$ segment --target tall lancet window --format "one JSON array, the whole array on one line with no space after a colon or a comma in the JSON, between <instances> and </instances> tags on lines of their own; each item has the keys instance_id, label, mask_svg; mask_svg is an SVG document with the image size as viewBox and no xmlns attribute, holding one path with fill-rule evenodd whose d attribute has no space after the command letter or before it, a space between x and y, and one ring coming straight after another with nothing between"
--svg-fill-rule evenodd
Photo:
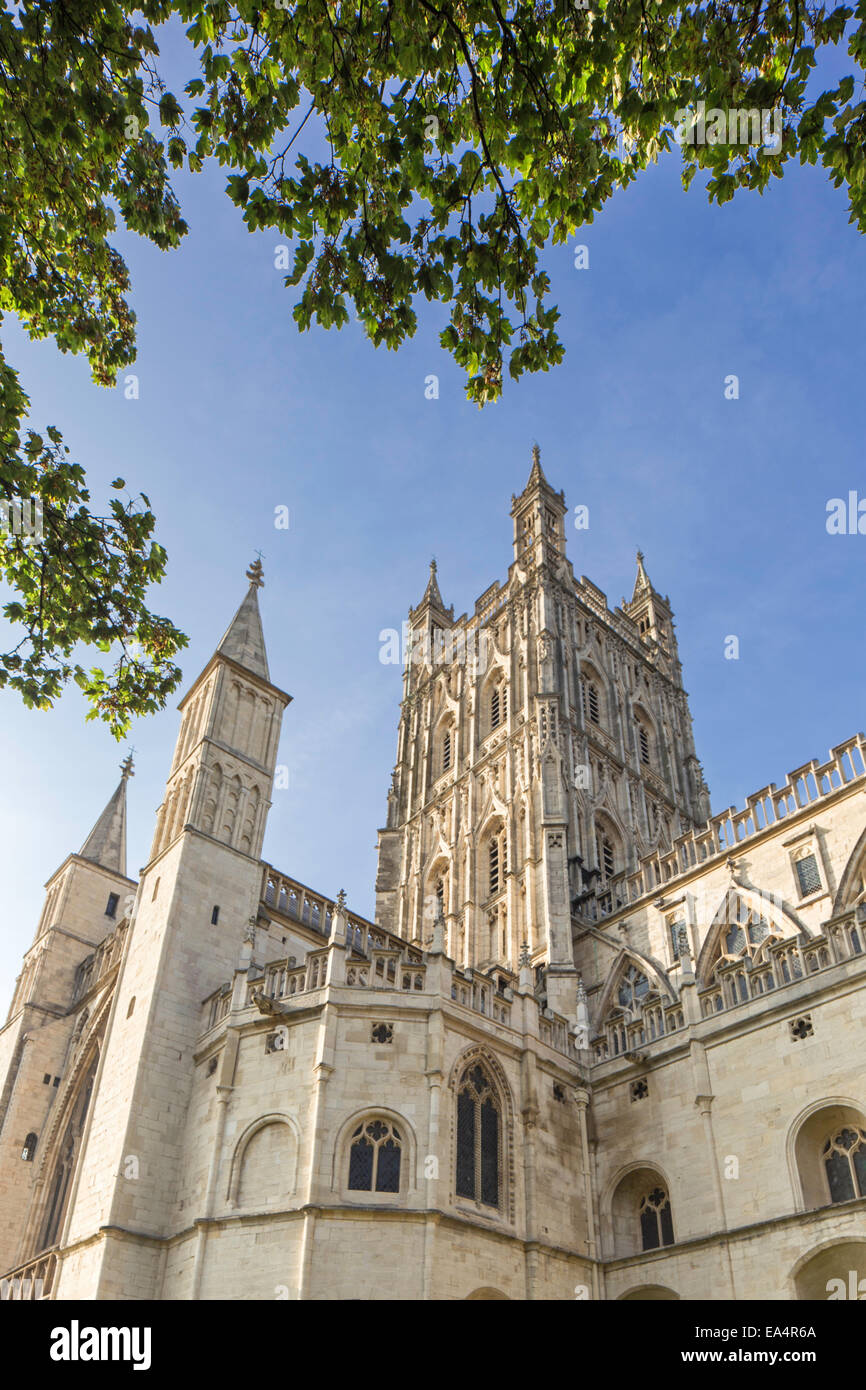
<instances>
[{"instance_id":1,"label":"tall lancet window","mask_svg":"<svg viewBox=\"0 0 866 1390\"><path fill-rule=\"evenodd\" d=\"M501 1109L497 1095L484 1067L475 1062L468 1068L459 1087L457 1099L457 1141L456 1194L497 1209L501 1206Z\"/></svg>"},{"instance_id":2,"label":"tall lancet window","mask_svg":"<svg viewBox=\"0 0 866 1390\"><path fill-rule=\"evenodd\" d=\"M442 745L442 768L443 772L447 771L451 768L452 754L452 737L451 730L447 729L444 734Z\"/></svg>"},{"instance_id":3,"label":"tall lancet window","mask_svg":"<svg viewBox=\"0 0 866 1390\"><path fill-rule=\"evenodd\" d=\"M505 828L491 836L488 847L489 896L493 897L505 887L505 876L507 872L507 850Z\"/></svg>"},{"instance_id":4,"label":"tall lancet window","mask_svg":"<svg viewBox=\"0 0 866 1390\"><path fill-rule=\"evenodd\" d=\"M490 698L490 724L491 730L495 729L506 722L507 716L507 689L503 683L493 687Z\"/></svg>"}]
</instances>

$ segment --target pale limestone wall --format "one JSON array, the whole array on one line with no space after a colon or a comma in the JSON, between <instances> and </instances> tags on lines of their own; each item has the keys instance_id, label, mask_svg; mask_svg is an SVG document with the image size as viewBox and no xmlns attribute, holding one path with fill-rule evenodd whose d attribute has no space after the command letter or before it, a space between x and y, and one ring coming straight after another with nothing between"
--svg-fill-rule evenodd
<instances>
[{"instance_id":1,"label":"pale limestone wall","mask_svg":"<svg viewBox=\"0 0 866 1390\"><path fill-rule=\"evenodd\" d=\"M187 1100L192 1076L191 1051L200 1027L201 1002L231 972L242 940L258 878L258 864L200 837L186 836L176 842L145 876L138 913L118 992L114 1018L93 1113L85 1164L94 1181L93 1189L79 1189L66 1238L73 1242L109 1222L129 1229L163 1233L173 1207L174 1189L185 1129ZM211 908L215 902L220 904L220 923L211 927ZM152 896L157 879L161 884L155 900Z\"/></svg>"}]
</instances>

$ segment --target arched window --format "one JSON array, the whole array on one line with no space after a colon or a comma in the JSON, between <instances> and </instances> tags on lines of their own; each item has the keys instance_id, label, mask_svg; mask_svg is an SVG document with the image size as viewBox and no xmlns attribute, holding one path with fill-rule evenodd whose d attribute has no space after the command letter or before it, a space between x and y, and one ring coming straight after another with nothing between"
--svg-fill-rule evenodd
<instances>
[{"instance_id":1,"label":"arched window","mask_svg":"<svg viewBox=\"0 0 866 1390\"><path fill-rule=\"evenodd\" d=\"M671 1209L668 1195L662 1186L657 1186L642 1196L639 1205L639 1214L641 1245L642 1251L649 1251L673 1244L674 1240Z\"/></svg>"},{"instance_id":2,"label":"arched window","mask_svg":"<svg viewBox=\"0 0 866 1390\"><path fill-rule=\"evenodd\" d=\"M30 1132L26 1136L22 1150L21 1157L23 1161L32 1161L34 1157L37 1144L37 1136L34 1132Z\"/></svg>"},{"instance_id":3,"label":"arched window","mask_svg":"<svg viewBox=\"0 0 866 1390\"><path fill-rule=\"evenodd\" d=\"M379 1118L363 1121L353 1132L350 1147L348 1185L349 1190L388 1193L398 1193L400 1189L400 1176L402 1140L399 1130L389 1121Z\"/></svg>"},{"instance_id":4,"label":"arched window","mask_svg":"<svg viewBox=\"0 0 866 1390\"><path fill-rule=\"evenodd\" d=\"M490 727L492 731L507 721L507 688L503 682L493 686L490 697Z\"/></svg>"},{"instance_id":5,"label":"arched window","mask_svg":"<svg viewBox=\"0 0 866 1390\"><path fill-rule=\"evenodd\" d=\"M617 996L619 1005L635 1013L641 1008L642 1002L649 992L650 987L648 977L637 969L637 965L631 964L627 968L623 975L618 988Z\"/></svg>"},{"instance_id":6,"label":"arched window","mask_svg":"<svg viewBox=\"0 0 866 1390\"><path fill-rule=\"evenodd\" d=\"M638 737L640 760L644 765L649 765L650 761L650 743L648 731L643 724L638 724Z\"/></svg>"},{"instance_id":7,"label":"arched window","mask_svg":"<svg viewBox=\"0 0 866 1390\"><path fill-rule=\"evenodd\" d=\"M465 1072L457 1094L456 1192L458 1196L471 1199L483 1205L499 1209L501 1204L501 1140L502 1124L501 1107L495 1090L484 1067L475 1061Z\"/></svg>"},{"instance_id":8,"label":"arched window","mask_svg":"<svg viewBox=\"0 0 866 1390\"><path fill-rule=\"evenodd\" d=\"M843 1202L859 1196L866 1196L866 1133L859 1128L845 1127L828 1139L823 1147L822 1154L832 1203Z\"/></svg>"},{"instance_id":9,"label":"arched window","mask_svg":"<svg viewBox=\"0 0 866 1390\"><path fill-rule=\"evenodd\" d=\"M597 686L592 680L582 683L582 702L584 721L589 721L596 725L600 725L600 706Z\"/></svg>"},{"instance_id":10,"label":"arched window","mask_svg":"<svg viewBox=\"0 0 866 1390\"><path fill-rule=\"evenodd\" d=\"M617 870L617 855L612 835L604 824L596 824L596 849L598 866L604 879L611 877Z\"/></svg>"},{"instance_id":11,"label":"arched window","mask_svg":"<svg viewBox=\"0 0 866 1390\"><path fill-rule=\"evenodd\" d=\"M504 827L497 832L491 835L488 845L489 896L493 897L505 887L505 876L507 872L507 845Z\"/></svg>"},{"instance_id":12,"label":"arched window","mask_svg":"<svg viewBox=\"0 0 866 1390\"><path fill-rule=\"evenodd\" d=\"M746 904L738 895L735 904L728 897L727 920L723 920L720 932L718 950L719 959L716 964L723 963L739 958L754 957L760 953L760 948L772 936L779 936L777 932L758 911Z\"/></svg>"},{"instance_id":13,"label":"arched window","mask_svg":"<svg viewBox=\"0 0 866 1390\"><path fill-rule=\"evenodd\" d=\"M445 772L449 770L451 766L452 756L452 738L451 729L447 728L443 736L442 747L442 771Z\"/></svg>"}]
</instances>

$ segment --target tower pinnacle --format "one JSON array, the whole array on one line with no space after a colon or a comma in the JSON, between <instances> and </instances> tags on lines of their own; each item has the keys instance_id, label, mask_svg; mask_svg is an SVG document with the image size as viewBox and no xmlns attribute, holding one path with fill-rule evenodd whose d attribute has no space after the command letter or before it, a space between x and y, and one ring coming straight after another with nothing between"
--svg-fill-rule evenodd
<instances>
[{"instance_id":1,"label":"tower pinnacle","mask_svg":"<svg viewBox=\"0 0 866 1390\"><path fill-rule=\"evenodd\" d=\"M128 779L133 774L131 752L121 766L122 772L121 779L111 798L93 827L80 852L81 857L126 877L126 787Z\"/></svg>"},{"instance_id":2,"label":"tower pinnacle","mask_svg":"<svg viewBox=\"0 0 866 1390\"><path fill-rule=\"evenodd\" d=\"M250 582L248 591L216 650L253 673L269 681L269 670L258 602L258 591L264 584L261 559L257 557L246 572L246 576Z\"/></svg>"}]
</instances>

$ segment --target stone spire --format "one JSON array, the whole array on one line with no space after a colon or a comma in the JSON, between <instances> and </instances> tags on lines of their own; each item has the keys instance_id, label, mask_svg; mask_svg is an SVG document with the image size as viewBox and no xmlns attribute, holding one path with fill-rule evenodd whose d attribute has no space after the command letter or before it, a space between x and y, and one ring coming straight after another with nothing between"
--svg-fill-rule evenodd
<instances>
[{"instance_id":1,"label":"stone spire","mask_svg":"<svg viewBox=\"0 0 866 1390\"><path fill-rule=\"evenodd\" d=\"M637 569L637 574L632 598L632 602L645 594L653 592L653 587L645 569L644 562L644 556L641 550L638 550L636 555Z\"/></svg>"},{"instance_id":2,"label":"stone spire","mask_svg":"<svg viewBox=\"0 0 866 1390\"><path fill-rule=\"evenodd\" d=\"M91 831L80 852L80 856L126 877L126 785L129 778L134 775L132 752L121 765L122 777L114 793Z\"/></svg>"},{"instance_id":3,"label":"stone spire","mask_svg":"<svg viewBox=\"0 0 866 1390\"><path fill-rule=\"evenodd\" d=\"M252 673L269 681L270 677L257 594L258 589L264 586L261 560L256 558L246 573L250 583L248 591L217 648L218 652L234 661Z\"/></svg>"},{"instance_id":4,"label":"stone spire","mask_svg":"<svg viewBox=\"0 0 866 1390\"><path fill-rule=\"evenodd\" d=\"M526 488L532 487L541 484L547 484L547 480L543 472L540 461L540 448L537 442L533 444L532 453L532 466Z\"/></svg>"},{"instance_id":5,"label":"stone spire","mask_svg":"<svg viewBox=\"0 0 866 1390\"><path fill-rule=\"evenodd\" d=\"M416 608L410 608L410 613L413 617L429 610L435 611L453 621L453 606L446 608L438 583L437 574L437 561L433 557L430 562L429 576L426 589Z\"/></svg>"}]
</instances>

